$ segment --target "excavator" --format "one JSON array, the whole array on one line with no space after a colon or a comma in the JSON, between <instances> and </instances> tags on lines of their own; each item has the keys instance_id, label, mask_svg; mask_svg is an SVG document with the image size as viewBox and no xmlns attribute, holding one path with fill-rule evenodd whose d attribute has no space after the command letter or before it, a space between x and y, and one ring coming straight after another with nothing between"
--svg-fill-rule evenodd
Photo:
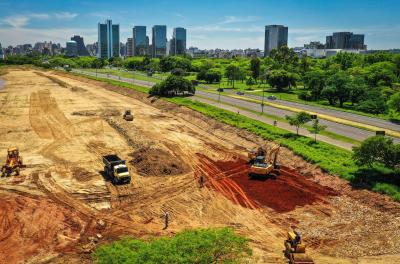
<instances>
[{"instance_id":1,"label":"excavator","mask_svg":"<svg viewBox=\"0 0 400 264\"><path fill-rule=\"evenodd\" d=\"M278 146L270 150L270 152L268 158L268 160L266 160L265 151L263 154L265 155L256 156L250 168L249 173L249 178L262 177L275 176L280 174L280 167L277 163L277 159L280 148L280 146Z\"/></svg>"},{"instance_id":2,"label":"excavator","mask_svg":"<svg viewBox=\"0 0 400 264\"><path fill-rule=\"evenodd\" d=\"M14 147L13 148L9 148L7 151L7 157L5 165L1 168L2 176L10 176L14 171L16 176L18 176L20 172L20 168L22 168L23 164L22 158L19 154L19 152L18 148Z\"/></svg>"},{"instance_id":3,"label":"excavator","mask_svg":"<svg viewBox=\"0 0 400 264\"><path fill-rule=\"evenodd\" d=\"M301 233L295 230L293 231L289 231L288 234L287 240L285 240L284 244L285 248L284 253L285 257L289 260L289 264L314 264L314 261L307 255L306 254L306 246L302 241Z\"/></svg>"}]
</instances>

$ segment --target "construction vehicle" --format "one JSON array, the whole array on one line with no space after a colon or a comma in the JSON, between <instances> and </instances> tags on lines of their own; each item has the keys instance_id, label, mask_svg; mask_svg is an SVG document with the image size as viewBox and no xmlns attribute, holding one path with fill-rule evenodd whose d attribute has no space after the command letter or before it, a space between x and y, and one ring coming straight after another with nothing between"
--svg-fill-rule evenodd
<instances>
[{"instance_id":1,"label":"construction vehicle","mask_svg":"<svg viewBox=\"0 0 400 264\"><path fill-rule=\"evenodd\" d=\"M278 146L274 148L270 151L267 161L265 155L261 156L257 156L254 160L254 161L250 168L249 172L249 176L250 178L261 177L266 177L271 176L275 177L280 174L280 167L277 163L277 159L280 148L280 146Z\"/></svg>"},{"instance_id":2,"label":"construction vehicle","mask_svg":"<svg viewBox=\"0 0 400 264\"><path fill-rule=\"evenodd\" d=\"M257 157L260 156L265 156L266 154L266 150L265 152L264 148L260 147L256 149L254 149L248 152L249 163L252 164L253 164Z\"/></svg>"},{"instance_id":3,"label":"construction vehicle","mask_svg":"<svg viewBox=\"0 0 400 264\"><path fill-rule=\"evenodd\" d=\"M19 151L18 148L14 147L13 148L9 148L7 151L7 157L5 165L1 168L2 176L10 176L14 171L16 176L18 176L23 165L22 157L19 155Z\"/></svg>"},{"instance_id":4,"label":"construction vehicle","mask_svg":"<svg viewBox=\"0 0 400 264\"><path fill-rule=\"evenodd\" d=\"M314 264L314 261L307 255L306 254L306 245L302 242L302 238L300 233L297 231L289 231L287 240L285 240L284 244L285 248L284 253L285 257L289 259L289 264Z\"/></svg>"},{"instance_id":5,"label":"construction vehicle","mask_svg":"<svg viewBox=\"0 0 400 264\"><path fill-rule=\"evenodd\" d=\"M109 155L103 156L104 170L105 175L110 179L114 185L121 184L125 184L125 183L129 184L131 180L131 177L128 169L124 160L120 159L118 156L113 154L114 155Z\"/></svg>"},{"instance_id":6,"label":"construction vehicle","mask_svg":"<svg viewBox=\"0 0 400 264\"><path fill-rule=\"evenodd\" d=\"M124 114L123 115L123 119L125 119L127 121L133 121L133 115L131 114L131 110L126 110Z\"/></svg>"}]
</instances>

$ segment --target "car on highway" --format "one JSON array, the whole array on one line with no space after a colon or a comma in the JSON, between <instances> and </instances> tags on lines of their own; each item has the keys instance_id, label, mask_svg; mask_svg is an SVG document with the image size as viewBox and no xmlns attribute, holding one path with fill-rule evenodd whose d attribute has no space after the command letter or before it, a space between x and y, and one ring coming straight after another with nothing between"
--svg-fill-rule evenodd
<instances>
[{"instance_id":1,"label":"car on highway","mask_svg":"<svg viewBox=\"0 0 400 264\"><path fill-rule=\"evenodd\" d=\"M244 92L240 91L239 91L235 94L240 95L244 95Z\"/></svg>"},{"instance_id":2,"label":"car on highway","mask_svg":"<svg viewBox=\"0 0 400 264\"><path fill-rule=\"evenodd\" d=\"M271 95L267 97L267 99L272 100L276 100L277 99L276 96L272 95Z\"/></svg>"},{"instance_id":3,"label":"car on highway","mask_svg":"<svg viewBox=\"0 0 400 264\"><path fill-rule=\"evenodd\" d=\"M217 91L219 92L223 92L225 90L222 88L218 88Z\"/></svg>"}]
</instances>

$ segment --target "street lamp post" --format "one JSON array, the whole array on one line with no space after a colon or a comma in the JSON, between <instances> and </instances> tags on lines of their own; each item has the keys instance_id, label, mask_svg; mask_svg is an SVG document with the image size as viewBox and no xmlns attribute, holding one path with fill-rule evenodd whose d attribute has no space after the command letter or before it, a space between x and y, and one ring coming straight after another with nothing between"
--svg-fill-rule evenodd
<instances>
[{"instance_id":1,"label":"street lamp post","mask_svg":"<svg viewBox=\"0 0 400 264\"><path fill-rule=\"evenodd\" d=\"M263 92L262 90L262 101L261 105L262 111L262 115L264 112L264 96L265 90L266 89L262 88Z\"/></svg>"}]
</instances>

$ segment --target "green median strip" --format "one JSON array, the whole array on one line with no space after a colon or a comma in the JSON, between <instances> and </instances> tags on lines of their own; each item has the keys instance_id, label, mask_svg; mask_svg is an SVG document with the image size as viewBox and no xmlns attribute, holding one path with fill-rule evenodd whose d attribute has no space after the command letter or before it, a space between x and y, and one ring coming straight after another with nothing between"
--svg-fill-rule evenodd
<instances>
[{"instance_id":1,"label":"green median strip","mask_svg":"<svg viewBox=\"0 0 400 264\"><path fill-rule=\"evenodd\" d=\"M288 123L288 121L284 118L266 113L261 113L261 112L250 109L226 102L224 102L198 95L195 96L197 97L211 101L222 104L234 107L238 109L239 109L263 116L281 122ZM361 142L357 140L341 135L328 131L325 130L320 133L320 135L323 135L331 138L336 140L348 143L355 145L359 145ZM309 129L312 127L310 126L305 124L304 128Z\"/></svg>"}]
</instances>

